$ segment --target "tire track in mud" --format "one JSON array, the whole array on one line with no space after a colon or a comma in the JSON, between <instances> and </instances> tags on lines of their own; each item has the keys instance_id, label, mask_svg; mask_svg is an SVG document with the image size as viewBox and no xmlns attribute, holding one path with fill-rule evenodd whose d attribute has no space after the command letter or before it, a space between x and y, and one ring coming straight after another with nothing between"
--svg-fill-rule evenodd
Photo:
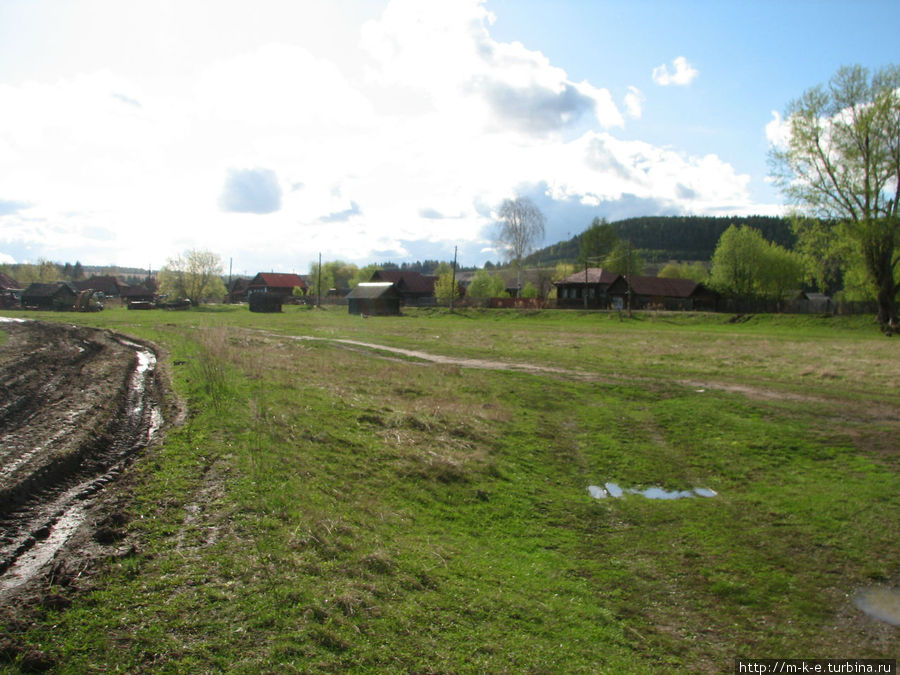
<instances>
[{"instance_id":1,"label":"tire track in mud","mask_svg":"<svg viewBox=\"0 0 900 675\"><path fill-rule=\"evenodd\" d=\"M30 321L22 323L0 323L10 337L0 350L0 602L5 603L46 572L74 532L84 522L93 497L118 476L135 454L147 445L161 427L160 390L156 375L156 355L153 349L107 331Z\"/></svg>"}]
</instances>

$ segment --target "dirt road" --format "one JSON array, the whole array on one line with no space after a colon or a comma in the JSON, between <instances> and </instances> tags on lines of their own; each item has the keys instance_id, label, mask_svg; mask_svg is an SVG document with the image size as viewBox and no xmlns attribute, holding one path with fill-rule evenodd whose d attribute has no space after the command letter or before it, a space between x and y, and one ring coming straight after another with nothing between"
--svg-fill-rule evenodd
<instances>
[{"instance_id":1,"label":"dirt road","mask_svg":"<svg viewBox=\"0 0 900 675\"><path fill-rule=\"evenodd\" d=\"M156 435L162 424L160 387L154 349L109 332L60 324L0 319L0 330L9 336L0 346L0 622L16 615L14 610L42 600L52 583L65 585L84 569L89 546L115 545L121 524L112 512L98 508L98 498L132 458Z\"/></svg>"}]
</instances>

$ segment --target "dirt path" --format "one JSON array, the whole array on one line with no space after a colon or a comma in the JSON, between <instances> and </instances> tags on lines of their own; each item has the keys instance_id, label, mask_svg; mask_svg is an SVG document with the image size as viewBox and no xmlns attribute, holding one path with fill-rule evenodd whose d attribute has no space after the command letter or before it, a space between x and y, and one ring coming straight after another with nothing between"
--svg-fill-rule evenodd
<instances>
[{"instance_id":1,"label":"dirt path","mask_svg":"<svg viewBox=\"0 0 900 675\"><path fill-rule=\"evenodd\" d=\"M162 426L160 386L156 374L156 355L153 349L111 332L60 324L0 320L0 329L9 337L0 347L0 619L11 617L13 608L39 601L50 577L58 584L82 564L83 551L74 550L73 541L115 543L109 531L110 515L96 509L97 494L117 477L136 452L145 447Z\"/></svg>"}]
</instances>

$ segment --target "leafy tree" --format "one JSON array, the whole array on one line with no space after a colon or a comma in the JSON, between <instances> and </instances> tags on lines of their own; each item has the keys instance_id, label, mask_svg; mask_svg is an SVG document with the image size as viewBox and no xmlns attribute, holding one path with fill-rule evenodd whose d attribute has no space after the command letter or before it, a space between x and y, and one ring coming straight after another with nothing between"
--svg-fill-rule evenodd
<instances>
[{"instance_id":1,"label":"leafy tree","mask_svg":"<svg viewBox=\"0 0 900 675\"><path fill-rule=\"evenodd\" d=\"M505 284L502 278L496 275L491 275L486 269L477 271L469 285L467 292L468 297L476 299L488 299L494 297L502 297L506 295Z\"/></svg>"},{"instance_id":2,"label":"leafy tree","mask_svg":"<svg viewBox=\"0 0 900 675\"><path fill-rule=\"evenodd\" d=\"M497 242L508 252L510 260L514 262L517 270L517 289L522 290L522 258L532 250L535 244L545 236L545 219L543 213L526 197L519 197L513 200L507 198L501 206L499 211L500 221L497 233Z\"/></svg>"},{"instance_id":3,"label":"leafy tree","mask_svg":"<svg viewBox=\"0 0 900 675\"><path fill-rule=\"evenodd\" d=\"M533 283L529 281L525 285L522 291L521 297L526 298L539 298L540 294L539 290Z\"/></svg>"},{"instance_id":4,"label":"leafy tree","mask_svg":"<svg viewBox=\"0 0 900 675\"><path fill-rule=\"evenodd\" d=\"M758 279L759 270L762 268L765 248L767 243L758 230L747 226L738 226L732 225L721 236L712 258L710 282L713 287L724 295L739 299L748 299L760 296L760 285Z\"/></svg>"},{"instance_id":5,"label":"leafy tree","mask_svg":"<svg viewBox=\"0 0 900 675\"><path fill-rule=\"evenodd\" d=\"M351 281L356 279L360 271L356 265L338 260L322 262L321 279L321 290L319 287L320 279L318 262L311 262L307 279L309 287L309 295L313 297L325 296L331 288L351 288ZM365 280L366 282L371 276L371 272Z\"/></svg>"},{"instance_id":6,"label":"leafy tree","mask_svg":"<svg viewBox=\"0 0 900 675\"><path fill-rule=\"evenodd\" d=\"M665 265L659 272L657 276L661 278L673 278L690 279L699 283L705 283L709 277L709 273L705 265L701 262L697 261L692 263L681 263L671 262Z\"/></svg>"},{"instance_id":7,"label":"leafy tree","mask_svg":"<svg viewBox=\"0 0 900 675\"><path fill-rule=\"evenodd\" d=\"M601 258L609 254L618 242L618 238L612 225L604 219L594 218L590 227L582 233L581 238L579 261L584 267L596 266Z\"/></svg>"},{"instance_id":8,"label":"leafy tree","mask_svg":"<svg viewBox=\"0 0 900 675\"><path fill-rule=\"evenodd\" d=\"M772 242L767 242L763 252L762 267L759 271L759 282L761 294L765 297L774 299L781 302L789 291L796 290L802 286L805 272L802 256L794 251L790 251Z\"/></svg>"},{"instance_id":9,"label":"leafy tree","mask_svg":"<svg viewBox=\"0 0 900 675\"><path fill-rule=\"evenodd\" d=\"M635 248L627 241L619 240L614 245L612 249L603 262L602 267L617 274L630 275L642 275L645 266L645 262L643 258Z\"/></svg>"},{"instance_id":10,"label":"leafy tree","mask_svg":"<svg viewBox=\"0 0 900 675\"><path fill-rule=\"evenodd\" d=\"M220 257L216 254L205 250L189 250L177 257L168 259L165 266L160 269L158 280L160 292L175 298L187 298L195 306L208 299L215 297L223 297L226 292L221 276L223 267Z\"/></svg>"},{"instance_id":11,"label":"leafy tree","mask_svg":"<svg viewBox=\"0 0 900 675\"><path fill-rule=\"evenodd\" d=\"M897 327L898 264L900 260L900 130L900 67L891 65L871 73L864 66L841 67L825 87L820 85L809 89L789 105L786 112L787 139L784 145L773 147L770 152L773 174L785 194L802 212L830 220L822 222L823 228L833 221L833 234L858 250L878 303L878 320L887 336Z\"/></svg>"},{"instance_id":12,"label":"leafy tree","mask_svg":"<svg viewBox=\"0 0 900 675\"><path fill-rule=\"evenodd\" d=\"M725 295L739 299L766 298L782 300L788 291L800 287L804 276L804 267L801 255L766 240L759 231L747 226L732 226L724 232L714 253L710 278L711 285Z\"/></svg>"},{"instance_id":13,"label":"leafy tree","mask_svg":"<svg viewBox=\"0 0 900 675\"><path fill-rule=\"evenodd\" d=\"M459 284L454 278L453 269L442 271L435 283L435 296L438 303L447 304L461 297Z\"/></svg>"},{"instance_id":14,"label":"leafy tree","mask_svg":"<svg viewBox=\"0 0 900 675\"><path fill-rule=\"evenodd\" d=\"M374 273L379 270L385 269L382 265L374 264L370 264L359 269L354 277L348 280L348 284L350 288L355 288L360 283L366 283L370 281Z\"/></svg>"}]
</instances>

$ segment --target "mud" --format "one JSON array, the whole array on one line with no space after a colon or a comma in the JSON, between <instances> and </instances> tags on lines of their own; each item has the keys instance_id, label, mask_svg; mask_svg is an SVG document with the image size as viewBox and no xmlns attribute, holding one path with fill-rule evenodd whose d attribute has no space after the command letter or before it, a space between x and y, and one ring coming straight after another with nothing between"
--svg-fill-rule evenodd
<instances>
[{"instance_id":1,"label":"mud","mask_svg":"<svg viewBox=\"0 0 900 675\"><path fill-rule=\"evenodd\" d=\"M57 597L60 588L73 586L91 567L93 561L115 553L121 538L103 535L110 523L123 522L109 489L139 452L155 439L163 425L161 380L154 348L110 332L61 324L0 321L0 331L8 335L0 345L0 624L16 624L30 608L44 604L48 596Z\"/></svg>"}]
</instances>

